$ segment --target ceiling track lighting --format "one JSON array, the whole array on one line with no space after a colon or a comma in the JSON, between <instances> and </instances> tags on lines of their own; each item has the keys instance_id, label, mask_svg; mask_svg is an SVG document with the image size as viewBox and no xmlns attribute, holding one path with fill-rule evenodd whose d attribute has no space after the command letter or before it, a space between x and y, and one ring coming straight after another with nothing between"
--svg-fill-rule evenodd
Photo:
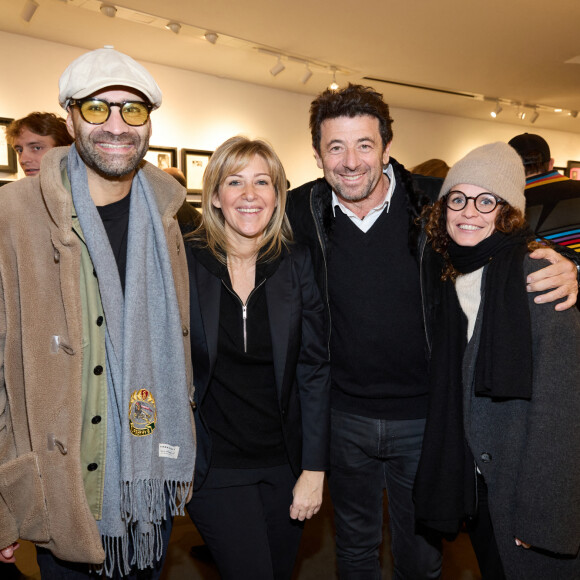
<instances>
[{"instance_id":1,"label":"ceiling track lighting","mask_svg":"<svg viewBox=\"0 0 580 580\"><path fill-rule=\"evenodd\" d=\"M177 22L173 21L169 21L166 25L165 27L169 30L175 34L179 34L179 33L181 29L181 24Z\"/></svg>"},{"instance_id":2,"label":"ceiling track lighting","mask_svg":"<svg viewBox=\"0 0 580 580\"><path fill-rule=\"evenodd\" d=\"M204 34L204 38L210 43L213 45L215 45L219 37L217 33L208 31Z\"/></svg>"},{"instance_id":3,"label":"ceiling track lighting","mask_svg":"<svg viewBox=\"0 0 580 580\"><path fill-rule=\"evenodd\" d=\"M306 69L303 75L301 80L302 84L306 84L310 79L313 75L313 73L311 69L310 68L308 63L306 63L305 68Z\"/></svg>"},{"instance_id":4,"label":"ceiling track lighting","mask_svg":"<svg viewBox=\"0 0 580 580\"><path fill-rule=\"evenodd\" d=\"M347 76L353 74L354 71L323 61L285 52L276 48L262 45L234 36L219 33L214 30L200 27L190 22L182 20L178 21L166 16L138 9L130 9L124 6L122 1L118 6L116 0L53 0L88 10L92 13L99 12L108 17L120 19L158 30L167 30L179 35L179 39L194 39L200 43L203 39L213 45L220 44L228 47L227 51L233 49L249 53L266 55L270 58L269 62L274 62L270 72L271 76L276 76L288 68L292 74L295 84L299 81L303 84L310 82L314 74L320 72L332 72L334 85L339 86L336 82L336 73ZM40 0L20 0L31 11L29 16L22 16L27 19L31 18L34 10L38 7ZM162 2L153 3L149 2L144 4L155 4L161 10Z\"/></svg>"},{"instance_id":5,"label":"ceiling track lighting","mask_svg":"<svg viewBox=\"0 0 580 580\"><path fill-rule=\"evenodd\" d=\"M111 4L103 3L100 7L100 12L106 16L106 17L113 18L115 17L117 12L117 8L115 6Z\"/></svg>"},{"instance_id":6,"label":"ceiling track lighting","mask_svg":"<svg viewBox=\"0 0 580 580\"><path fill-rule=\"evenodd\" d=\"M331 69L333 77L332 83L330 84L328 88L331 90L335 91L339 89L339 85L336 81L336 67L331 67Z\"/></svg>"},{"instance_id":7,"label":"ceiling track lighting","mask_svg":"<svg viewBox=\"0 0 580 580\"><path fill-rule=\"evenodd\" d=\"M21 13L21 17L24 21L29 22L31 21L35 13L39 6L39 4L34 0L26 0L23 8Z\"/></svg>"},{"instance_id":8,"label":"ceiling track lighting","mask_svg":"<svg viewBox=\"0 0 580 580\"><path fill-rule=\"evenodd\" d=\"M512 101L504 98L490 97L483 96L480 100L488 102L495 103L494 109L490 113L491 117L496 118L502 112L503 108L507 107L515 111L515 115L519 120L523 121L527 119L532 124L536 123L542 113L551 114L564 114L574 118L578 115L578 111L564 109L542 104L537 104L518 101Z\"/></svg>"},{"instance_id":9,"label":"ceiling track lighting","mask_svg":"<svg viewBox=\"0 0 580 580\"><path fill-rule=\"evenodd\" d=\"M276 76L280 73L286 68L284 64L282 63L281 59L281 55L278 55L278 59L276 64L270 69L270 74L275 77Z\"/></svg>"}]
</instances>

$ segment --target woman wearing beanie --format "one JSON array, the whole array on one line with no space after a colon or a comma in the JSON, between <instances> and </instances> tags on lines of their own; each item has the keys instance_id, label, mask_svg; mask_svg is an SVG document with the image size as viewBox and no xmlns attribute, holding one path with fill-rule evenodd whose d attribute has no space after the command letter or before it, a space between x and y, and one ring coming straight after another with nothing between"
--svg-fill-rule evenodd
<instances>
[{"instance_id":1,"label":"woman wearing beanie","mask_svg":"<svg viewBox=\"0 0 580 580\"><path fill-rule=\"evenodd\" d=\"M538 246L525 222L524 172L520 157L509 145L497 142L473 150L450 169L436 203L423 211L428 242L422 265L422 279L433 299L430 403L422 455L415 486L416 519L421 524L453 537L465 522L484 580L580 578L580 431L576 426L580 412L580 313L575 309L557 313L552 306L533 304L534 294L527 294L523 280L542 265L528 257L528 251Z\"/></svg>"}]
</instances>

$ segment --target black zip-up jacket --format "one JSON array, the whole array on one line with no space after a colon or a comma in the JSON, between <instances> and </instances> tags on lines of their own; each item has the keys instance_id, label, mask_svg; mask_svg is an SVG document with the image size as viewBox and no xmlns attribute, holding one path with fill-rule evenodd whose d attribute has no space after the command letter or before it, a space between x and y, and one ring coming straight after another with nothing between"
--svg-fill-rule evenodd
<instances>
[{"instance_id":1,"label":"black zip-up jacket","mask_svg":"<svg viewBox=\"0 0 580 580\"><path fill-rule=\"evenodd\" d=\"M308 246L310 250L316 279L326 306L325 330L328 344L330 340L330 312L327 282L327 260L334 223L334 216L332 208L332 189L325 179L320 178L290 191L288 195L287 212L296 241ZM424 283L425 277L432 281L432 276L438 276L440 271L440 263L439 259L422 260L426 244L426 240L421 228L416 222L423 206L436 200L442 184L442 179L409 174L405 168L394 159L390 158L395 177L396 187L394 195L406 197L409 219L409 245L411 252L417 259L420 269L424 322L427 335L427 342L430 351L429 331L436 298L425 296L426 289L433 288L433 284Z\"/></svg>"}]
</instances>

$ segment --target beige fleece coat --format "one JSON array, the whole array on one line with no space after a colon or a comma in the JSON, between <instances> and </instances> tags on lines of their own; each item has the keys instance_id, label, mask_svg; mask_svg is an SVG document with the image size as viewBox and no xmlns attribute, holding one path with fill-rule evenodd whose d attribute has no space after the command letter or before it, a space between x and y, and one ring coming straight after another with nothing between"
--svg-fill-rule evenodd
<instances>
[{"instance_id":1,"label":"beige fleece coat","mask_svg":"<svg viewBox=\"0 0 580 580\"><path fill-rule=\"evenodd\" d=\"M0 188L0 549L20 539L29 540L52 551L55 556L67 561L101 563L105 558L96 522L89 509L84 490L80 457L81 421L82 322L80 287L81 242L72 229L73 200L62 184L61 167L66 165L67 147L54 149L43 157L40 176L21 180ZM181 316L189 386L192 381L190 360L188 275L183 243L175 215L184 201L185 191L174 178L145 162L143 169L153 189L165 229ZM54 336L60 337L60 346L55 348Z\"/></svg>"}]
</instances>

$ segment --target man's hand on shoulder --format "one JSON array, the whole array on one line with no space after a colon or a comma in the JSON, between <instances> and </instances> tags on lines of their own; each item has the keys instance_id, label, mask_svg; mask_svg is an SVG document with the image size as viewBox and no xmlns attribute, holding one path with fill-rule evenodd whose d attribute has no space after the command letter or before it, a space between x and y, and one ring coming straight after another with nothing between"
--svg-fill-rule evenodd
<instances>
[{"instance_id":1,"label":"man's hand on shoulder","mask_svg":"<svg viewBox=\"0 0 580 580\"><path fill-rule=\"evenodd\" d=\"M531 274L527 278L527 292L543 292L534 298L535 303L548 303L567 297L565 301L555 304L555 310L562 311L575 305L578 293L577 269L574 263L551 248L540 248L529 254L532 259L547 259L552 264Z\"/></svg>"}]
</instances>

